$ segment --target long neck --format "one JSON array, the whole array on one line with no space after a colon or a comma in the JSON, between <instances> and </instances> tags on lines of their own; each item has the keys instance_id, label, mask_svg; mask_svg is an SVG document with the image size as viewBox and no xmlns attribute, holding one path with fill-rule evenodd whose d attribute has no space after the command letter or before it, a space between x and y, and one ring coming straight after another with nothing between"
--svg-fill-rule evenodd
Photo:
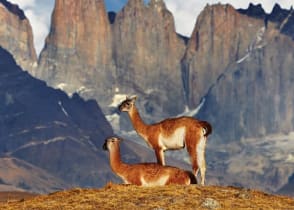
<instances>
[{"instance_id":1,"label":"long neck","mask_svg":"<svg viewBox=\"0 0 294 210\"><path fill-rule=\"evenodd\" d=\"M128 113L131 120L134 128L137 132L138 133L142 136L146 136L147 135L147 131L148 125L144 123L144 122L141 117L136 107L134 105L133 107Z\"/></svg>"},{"instance_id":2,"label":"long neck","mask_svg":"<svg viewBox=\"0 0 294 210\"><path fill-rule=\"evenodd\" d=\"M117 173L121 173L119 172L124 171L125 165L121 160L120 151L119 145L113 145L113 146L110 151L109 153L110 157L110 165L113 171Z\"/></svg>"}]
</instances>

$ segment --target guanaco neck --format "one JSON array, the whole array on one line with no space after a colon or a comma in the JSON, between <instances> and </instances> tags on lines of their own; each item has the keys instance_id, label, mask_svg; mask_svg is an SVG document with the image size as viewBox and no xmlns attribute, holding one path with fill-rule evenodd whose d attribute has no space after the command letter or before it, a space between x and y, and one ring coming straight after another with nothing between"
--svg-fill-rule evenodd
<instances>
[{"instance_id":1,"label":"guanaco neck","mask_svg":"<svg viewBox=\"0 0 294 210\"><path fill-rule=\"evenodd\" d=\"M123 170L124 172L126 167L127 169L127 165L122 162L120 154L120 149L118 144L115 144L111 149L109 152L110 160L110 165L113 171L119 174L122 174Z\"/></svg>"},{"instance_id":2,"label":"guanaco neck","mask_svg":"<svg viewBox=\"0 0 294 210\"><path fill-rule=\"evenodd\" d=\"M145 137L147 136L147 132L148 126L149 125L145 124L140 115L137 108L135 107L137 106L133 106L131 110L128 113L134 128L137 132L139 134L144 138L145 140L144 136Z\"/></svg>"}]
</instances>

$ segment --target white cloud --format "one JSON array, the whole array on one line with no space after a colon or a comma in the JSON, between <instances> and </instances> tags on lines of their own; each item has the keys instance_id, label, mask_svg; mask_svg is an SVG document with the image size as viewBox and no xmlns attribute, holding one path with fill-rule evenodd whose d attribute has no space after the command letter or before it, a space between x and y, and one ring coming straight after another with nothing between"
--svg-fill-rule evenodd
<instances>
[{"instance_id":1,"label":"white cloud","mask_svg":"<svg viewBox=\"0 0 294 210\"><path fill-rule=\"evenodd\" d=\"M32 10L31 9L27 9L26 11L25 9L25 13L30 22L31 23L34 36L34 40L35 48L38 55L44 46L44 43L45 39L48 34L49 27L47 23L46 18L45 16L41 16L37 14Z\"/></svg>"},{"instance_id":2,"label":"white cloud","mask_svg":"<svg viewBox=\"0 0 294 210\"><path fill-rule=\"evenodd\" d=\"M38 8L36 0L10 0L13 4L18 4L19 6L24 12L26 16L29 20L32 27L34 38L34 43L36 51L38 55L42 49L44 45L45 39L48 34L49 28L49 23L51 14L49 14L53 11L49 10L45 10L41 8Z\"/></svg>"},{"instance_id":3,"label":"white cloud","mask_svg":"<svg viewBox=\"0 0 294 210\"><path fill-rule=\"evenodd\" d=\"M199 14L199 13L203 7L203 3L202 3L198 1L185 1L185 3L184 4L182 0L166 0L165 2L168 9L173 13L175 21L176 29L178 32L189 37L191 34L196 21L197 14Z\"/></svg>"}]
</instances>

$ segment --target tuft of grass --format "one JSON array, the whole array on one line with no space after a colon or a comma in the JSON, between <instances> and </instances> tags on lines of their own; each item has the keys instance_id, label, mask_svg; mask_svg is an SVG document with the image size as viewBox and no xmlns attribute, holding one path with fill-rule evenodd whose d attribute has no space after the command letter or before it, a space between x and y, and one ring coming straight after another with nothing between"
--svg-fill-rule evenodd
<instances>
[{"instance_id":1,"label":"tuft of grass","mask_svg":"<svg viewBox=\"0 0 294 210\"><path fill-rule=\"evenodd\" d=\"M196 185L184 186L173 185L160 187L140 187L132 185L124 185L108 183L104 188L98 189L85 189L77 188L69 190L56 192L46 195L40 195L19 201L9 202L0 202L0 209L5 209L9 210L20 209L27 210L25 209L36 210L51 209L74 210L81 209L85 210L96 209L126 209L130 210L137 209L163 210L176 209L227 209L233 209L252 210L250 209L289 210L294 209L294 199L289 197L266 194L262 192L258 191L240 188L232 187L206 186L204 187Z\"/></svg>"}]
</instances>

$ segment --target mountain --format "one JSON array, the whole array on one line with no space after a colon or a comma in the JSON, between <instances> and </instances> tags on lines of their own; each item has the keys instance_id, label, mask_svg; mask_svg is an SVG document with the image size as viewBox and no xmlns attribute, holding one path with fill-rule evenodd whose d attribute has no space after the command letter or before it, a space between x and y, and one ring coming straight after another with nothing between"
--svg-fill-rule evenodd
<instances>
[{"instance_id":1,"label":"mountain","mask_svg":"<svg viewBox=\"0 0 294 210\"><path fill-rule=\"evenodd\" d=\"M1 181L0 188L1 191L29 191L37 193L46 193L67 188L71 186L64 183L65 182L50 174L42 169L37 167L22 160L12 157L2 157L0 160L0 172L1 176L0 183Z\"/></svg>"},{"instance_id":2,"label":"mountain","mask_svg":"<svg viewBox=\"0 0 294 210\"><path fill-rule=\"evenodd\" d=\"M293 66L294 62L293 19L293 9L287 10L276 4L271 13L267 14L261 6L250 4L248 8L238 10L227 4L207 5L198 17L191 38L185 38L175 32L173 17L162 0L152 0L146 5L143 0L129 0L122 10L115 14L106 12L104 2L87 0L82 3L71 0L56 0L50 31L36 68L29 70L30 74L45 81L52 87L61 89L52 91L61 95L57 97L47 97L45 102L39 97L43 92L28 96L30 103L42 103L27 114L28 123L34 125L34 134L27 134L27 138L19 138L18 134L25 136L27 131L22 120L6 121L2 125L4 129L10 131L5 138L11 134L17 140L1 142L0 148L5 154L11 155L49 171L53 175L67 180L71 183L81 183L80 186L99 185L109 179L115 179L110 171L105 152L99 152L102 138L96 136L113 135L110 127L105 120L104 115L111 121L115 133L138 142L144 141L125 131L133 131L129 120L125 114L118 115L117 104L127 95L138 94L137 106L146 123L156 122L172 116L190 115L210 122L213 127L213 133L209 138L207 146L208 171L211 184L243 186L250 186L270 192L278 192L282 187L287 185L294 171L293 158L294 103ZM143 161L154 156L152 152L140 153L142 148L129 143L123 153L131 156L130 161ZM3 95L7 104L13 104L16 91L12 97L9 88L18 86L18 77L10 76L9 80L2 78L6 85L3 91L9 92ZM105 122L107 133L100 134L94 112ZM49 151L54 144L51 153L56 155L49 157L35 158L40 150ZM3 113L16 117L12 113L23 113L22 106L17 106L11 111L5 109ZM22 94L27 95L37 88L26 88L23 84ZM81 170L90 172L87 177L75 175ZM172 156L184 159L183 153L170 152ZM36 143L30 136L45 140L41 144ZM43 87L49 88L39 80L33 80ZM13 129L14 123L24 130ZM100 172L96 171L97 163L101 164ZM67 161L80 163L70 166ZM65 154L64 160L57 154ZM103 177L97 181L97 173ZM64 173L66 167L70 173ZM12 46L6 46L7 50Z\"/></svg>"},{"instance_id":3,"label":"mountain","mask_svg":"<svg viewBox=\"0 0 294 210\"><path fill-rule=\"evenodd\" d=\"M50 32L46 40L46 44L39 59L39 69L32 74L46 81L52 86L63 89L70 94L77 92L85 98L94 98L98 100L104 112L108 114L108 107L114 94L121 93L136 93L146 100L139 104L144 107L144 112L155 115L160 115L168 113L176 113L184 108L182 103L169 103L168 99L172 97L182 98L181 78L180 61L185 48L184 41L176 35L173 17L162 0L158 1L152 0L146 6L142 0L130 0L123 9L115 15L107 15L103 1L95 1L89 0L72 4L70 0L65 1L57 0L53 12ZM108 20L109 16L112 21Z\"/></svg>"},{"instance_id":4,"label":"mountain","mask_svg":"<svg viewBox=\"0 0 294 210\"><path fill-rule=\"evenodd\" d=\"M34 46L33 39L33 35L31 26L23 11L16 5L12 4L5 0L0 0L0 16L1 20L0 31L0 45L4 48L8 50L14 57L17 63L22 66L24 70L29 70L33 69L37 67L37 58Z\"/></svg>"},{"instance_id":5,"label":"mountain","mask_svg":"<svg viewBox=\"0 0 294 210\"><path fill-rule=\"evenodd\" d=\"M212 170L225 175L220 175L220 180L229 175L229 180L219 181L230 184L254 187L272 192L276 191L285 184L294 171L292 159L288 155L292 154L290 147L294 125L294 108L293 104L294 96L294 91L292 67L294 63L294 43L291 37L282 33L278 23L269 21L255 16L251 17L249 12L245 15L237 11L229 5L212 5L205 8L198 18L184 58L182 63L186 78L186 86L188 90L186 96L190 107L194 107L201 102L201 108L196 117L211 122L214 129L213 135L210 139L214 142L209 145L211 154L209 160L212 164Z\"/></svg>"},{"instance_id":6,"label":"mountain","mask_svg":"<svg viewBox=\"0 0 294 210\"><path fill-rule=\"evenodd\" d=\"M107 163L106 165L107 155L101 153L104 140L107 136L113 135L112 128L106 120L99 107L94 100L85 101L76 94L69 98L64 92L48 87L44 82L34 78L17 66L12 56L4 49L0 47L0 55L1 59L0 66L0 96L1 100L0 105L0 155L6 158L16 158L26 162L44 170L64 182L69 186L100 186L105 183L104 178L98 179L100 173L105 175L105 171L98 169L107 167L109 172L110 170ZM6 182L2 176L2 180L5 184Z\"/></svg>"},{"instance_id":7,"label":"mountain","mask_svg":"<svg viewBox=\"0 0 294 210\"><path fill-rule=\"evenodd\" d=\"M52 21L49 35L46 39L45 46L40 55L39 62L39 66L37 70L32 72L33 75L44 80L50 85L63 90L70 94L77 92L85 98L94 98L100 101L99 103L105 106L105 103L111 94L114 81L114 67L112 57L112 39L111 28L105 8L104 1L100 1L86 0L82 1L68 0L56 0L54 10L52 16Z\"/></svg>"},{"instance_id":8,"label":"mountain","mask_svg":"<svg viewBox=\"0 0 294 210\"><path fill-rule=\"evenodd\" d=\"M227 141L250 137L264 136L275 133L290 133L294 127L293 108L293 87L291 69L293 65L293 42L290 37L282 35L274 23L269 22L266 29L264 20L243 15L228 5L206 6L198 19L193 34L189 42L185 57L183 61L183 70L187 76L186 81L188 90L187 99L192 108L203 99L205 103L198 116L206 119L212 123L216 132L222 141ZM217 123L221 120L226 123Z\"/></svg>"},{"instance_id":9,"label":"mountain","mask_svg":"<svg viewBox=\"0 0 294 210\"><path fill-rule=\"evenodd\" d=\"M163 0L151 0L146 6L142 0L130 0L116 16L113 25L113 57L116 67L116 89L123 93L135 93L141 98L138 102L144 113L154 116L160 116L168 114L175 114L184 109L184 103L170 103L169 98L175 98L181 99L183 91L181 85L180 59L183 55L185 47L184 41L176 34L175 29L173 16L167 9Z\"/></svg>"},{"instance_id":10,"label":"mountain","mask_svg":"<svg viewBox=\"0 0 294 210\"><path fill-rule=\"evenodd\" d=\"M70 98L62 91L47 86L44 82L33 77L19 67L10 53L0 47L0 100L0 165L3 170L0 174L0 190L23 190L41 193L46 193L75 186L86 187L103 187L109 180L119 182L118 177L113 174L109 166L108 153L101 149L105 138L114 135L111 127L95 100L84 101L77 93ZM131 162L155 162L155 157L152 151L132 142L122 144L122 152L124 161ZM173 159L168 159L168 162L188 168L188 165Z\"/></svg>"}]
</instances>

